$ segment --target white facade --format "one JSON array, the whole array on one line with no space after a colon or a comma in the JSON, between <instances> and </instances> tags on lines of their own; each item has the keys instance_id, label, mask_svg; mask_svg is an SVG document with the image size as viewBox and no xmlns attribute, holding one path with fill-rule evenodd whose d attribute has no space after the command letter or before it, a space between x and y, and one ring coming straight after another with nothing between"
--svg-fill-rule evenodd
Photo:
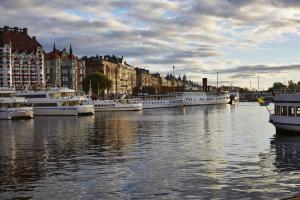
<instances>
[{"instance_id":1,"label":"white facade","mask_svg":"<svg viewBox=\"0 0 300 200\"><path fill-rule=\"evenodd\" d=\"M43 49L40 44L36 41L35 37L31 38L27 34L27 29L10 28L6 26L4 28L0 28L0 87L9 87L13 86L17 87L36 86L41 86L45 84L44 69L44 53Z\"/></svg>"}]
</instances>

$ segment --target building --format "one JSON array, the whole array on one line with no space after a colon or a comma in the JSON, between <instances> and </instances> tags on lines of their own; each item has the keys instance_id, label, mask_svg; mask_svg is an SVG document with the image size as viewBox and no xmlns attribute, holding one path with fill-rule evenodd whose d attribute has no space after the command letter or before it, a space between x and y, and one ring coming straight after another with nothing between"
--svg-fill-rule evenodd
<instances>
[{"instance_id":1,"label":"building","mask_svg":"<svg viewBox=\"0 0 300 200\"><path fill-rule=\"evenodd\" d=\"M81 59L78 59L77 64L77 83L76 81L77 85L77 91L83 91L82 84L85 77L85 61Z\"/></svg>"},{"instance_id":2,"label":"building","mask_svg":"<svg viewBox=\"0 0 300 200\"><path fill-rule=\"evenodd\" d=\"M124 59L122 59L122 60L119 64L119 72L118 74L119 88L118 90L120 94L132 94L133 91L136 85L136 72L133 66L129 65L128 63L124 62Z\"/></svg>"},{"instance_id":3,"label":"building","mask_svg":"<svg viewBox=\"0 0 300 200\"><path fill-rule=\"evenodd\" d=\"M85 61L86 69L86 74L89 74L97 72L102 73L108 77L112 82L112 86L108 92L108 93L112 94L116 94L118 90L118 65L117 63L112 57L108 56L104 56L104 57L96 55L97 56L85 57L81 58Z\"/></svg>"},{"instance_id":4,"label":"building","mask_svg":"<svg viewBox=\"0 0 300 200\"><path fill-rule=\"evenodd\" d=\"M124 57L118 57L114 55L112 56L108 55L102 56L97 56L99 55L90 57L85 57L81 58L85 61L86 69L86 73L88 74L97 72L102 73L107 76L110 80L112 80L113 85L112 88L107 92L110 94L132 94L134 88L136 84L136 74L133 66L132 66L125 62Z\"/></svg>"},{"instance_id":5,"label":"building","mask_svg":"<svg viewBox=\"0 0 300 200\"><path fill-rule=\"evenodd\" d=\"M20 29L17 27L11 28L7 26L2 27L4 28L0 28L0 87L6 87L15 86L16 88L33 87L43 86L45 84L44 69L44 51L42 45L37 41L35 36L29 37L27 28Z\"/></svg>"},{"instance_id":6,"label":"building","mask_svg":"<svg viewBox=\"0 0 300 200\"><path fill-rule=\"evenodd\" d=\"M152 77L148 70L140 68L135 68L136 72L136 88L139 88L137 89L142 90L143 87L148 86L152 86Z\"/></svg>"},{"instance_id":7,"label":"building","mask_svg":"<svg viewBox=\"0 0 300 200\"><path fill-rule=\"evenodd\" d=\"M66 87L71 89L75 89L78 92L82 91L82 82L85 75L85 61L78 59L73 53L71 44L68 52L65 48L61 51L56 48L54 43L53 50L45 55L45 63L46 85L53 87Z\"/></svg>"}]
</instances>

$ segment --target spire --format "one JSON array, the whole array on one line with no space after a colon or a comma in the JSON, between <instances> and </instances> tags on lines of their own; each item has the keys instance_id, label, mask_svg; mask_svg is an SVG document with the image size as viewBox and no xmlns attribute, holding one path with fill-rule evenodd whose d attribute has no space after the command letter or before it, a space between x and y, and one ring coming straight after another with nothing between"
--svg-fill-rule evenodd
<instances>
[{"instance_id":1,"label":"spire","mask_svg":"<svg viewBox=\"0 0 300 200\"><path fill-rule=\"evenodd\" d=\"M70 42L69 54L72 55L73 55L71 43Z\"/></svg>"},{"instance_id":2,"label":"spire","mask_svg":"<svg viewBox=\"0 0 300 200\"><path fill-rule=\"evenodd\" d=\"M53 52L57 51L56 50L55 41L53 47Z\"/></svg>"}]
</instances>

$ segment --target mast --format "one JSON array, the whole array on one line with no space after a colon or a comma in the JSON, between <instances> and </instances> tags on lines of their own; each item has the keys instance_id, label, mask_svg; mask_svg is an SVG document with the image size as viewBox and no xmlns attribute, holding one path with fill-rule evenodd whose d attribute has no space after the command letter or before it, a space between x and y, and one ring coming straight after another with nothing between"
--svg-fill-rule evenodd
<instances>
[{"instance_id":1,"label":"mast","mask_svg":"<svg viewBox=\"0 0 300 200\"><path fill-rule=\"evenodd\" d=\"M217 91L218 89L218 71L217 73Z\"/></svg>"},{"instance_id":2,"label":"mast","mask_svg":"<svg viewBox=\"0 0 300 200\"><path fill-rule=\"evenodd\" d=\"M258 92L259 90L259 74L257 78L258 78Z\"/></svg>"},{"instance_id":3,"label":"mast","mask_svg":"<svg viewBox=\"0 0 300 200\"><path fill-rule=\"evenodd\" d=\"M99 100L99 82L98 84L97 87L98 85L97 91L97 95Z\"/></svg>"}]
</instances>

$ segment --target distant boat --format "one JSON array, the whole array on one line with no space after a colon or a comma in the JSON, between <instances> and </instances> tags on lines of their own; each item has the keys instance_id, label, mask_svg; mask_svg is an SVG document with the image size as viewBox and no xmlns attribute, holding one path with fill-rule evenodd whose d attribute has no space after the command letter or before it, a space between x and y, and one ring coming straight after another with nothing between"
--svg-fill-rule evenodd
<instances>
[{"instance_id":1,"label":"distant boat","mask_svg":"<svg viewBox=\"0 0 300 200\"><path fill-rule=\"evenodd\" d=\"M268 106L270 102L266 100L262 97L259 97L258 100L259 105L262 106Z\"/></svg>"},{"instance_id":2,"label":"distant boat","mask_svg":"<svg viewBox=\"0 0 300 200\"><path fill-rule=\"evenodd\" d=\"M230 95L230 99L229 104L235 104L239 103L240 99L239 96L240 98L239 92L230 92L229 95Z\"/></svg>"},{"instance_id":3,"label":"distant boat","mask_svg":"<svg viewBox=\"0 0 300 200\"><path fill-rule=\"evenodd\" d=\"M148 95L142 96L138 98L132 99L130 99L130 102L138 102L142 103L143 110L144 109L148 109L163 108L182 107L184 104L184 102L181 96L179 96L176 94L164 94L162 95Z\"/></svg>"},{"instance_id":4,"label":"distant boat","mask_svg":"<svg viewBox=\"0 0 300 200\"><path fill-rule=\"evenodd\" d=\"M221 92L183 92L182 95L184 103L184 106L201 105L221 104L228 104L230 101L230 95L227 91L223 91Z\"/></svg>"},{"instance_id":5,"label":"distant boat","mask_svg":"<svg viewBox=\"0 0 300 200\"><path fill-rule=\"evenodd\" d=\"M131 102L127 99L109 100L92 100L91 98L87 98L87 99L84 103L84 104L89 105L93 105L95 111L136 111L142 110L142 104L139 102Z\"/></svg>"},{"instance_id":6,"label":"distant boat","mask_svg":"<svg viewBox=\"0 0 300 200\"><path fill-rule=\"evenodd\" d=\"M296 133L300 134L300 93L296 93L294 94L280 94L275 96L273 101L274 103L274 113L270 113L270 117L269 122L273 124L275 127L278 133L288 133L286 132Z\"/></svg>"}]
</instances>

